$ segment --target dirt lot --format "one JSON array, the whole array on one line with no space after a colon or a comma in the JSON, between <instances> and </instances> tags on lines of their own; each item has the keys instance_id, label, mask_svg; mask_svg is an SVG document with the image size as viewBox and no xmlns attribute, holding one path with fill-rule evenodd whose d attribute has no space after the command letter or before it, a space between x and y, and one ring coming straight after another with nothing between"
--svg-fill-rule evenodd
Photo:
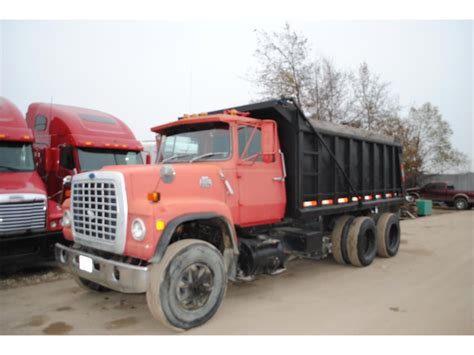
<instances>
[{"instance_id":1,"label":"dirt lot","mask_svg":"<svg viewBox=\"0 0 474 355\"><path fill-rule=\"evenodd\" d=\"M294 261L287 272L278 276L259 277L255 282L230 285L224 303L214 318L205 325L185 334L474 334L473 301L473 251L474 211L439 213L433 216L402 222L402 243L398 257L391 259L378 258L368 269L337 265L330 259L318 262L303 260ZM65 275L48 270L54 274L49 281L26 286L25 279L2 280L0 294L0 334L174 334L152 319L147 309L144 295L125 295L117 293L95 294L83 291Z\"/></svg>"}]
</instances>

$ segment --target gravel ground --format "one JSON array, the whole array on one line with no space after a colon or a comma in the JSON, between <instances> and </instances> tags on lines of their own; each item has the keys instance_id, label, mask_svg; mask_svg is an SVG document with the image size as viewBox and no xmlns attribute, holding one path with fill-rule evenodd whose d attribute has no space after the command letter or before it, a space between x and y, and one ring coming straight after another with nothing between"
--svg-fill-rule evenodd
<instances>
[{"instance_id":1,"label":"gravel ground","mask_svg":"<svg viewBox=\"0 0 474 355\"><path fill-rule=\"evenodd\" d=\"M298 260L290 263L288 271L278 276L260 276L254 282L230 284L224 302L217 314L208 323L184 334L474 334L473 297L474 282L473 273L473 251L474 211L452 212L437 214L430 217L402 221L402 243L397 257L388 259L377 258L371 266L364 268L338 265L329 258L322 261ZM145 295L127 295L115 292L100 294L83 291L65 273L46 268L40 271L1 278L0 303L0 334L175 334L152 318L147 309Z\"/></svg>"},{"instance_id":2,"label":"gravel ground","mask_svg":"<svg viewBox=\"0 0 474 355\"><path fill-rule=\"evenodd\" d=\"M34 285L67 279L71 276L52 263L51 264L41 265L29 268L13 273L12 272L0 274L0 290Z\"/></svg>"}]
</instances>

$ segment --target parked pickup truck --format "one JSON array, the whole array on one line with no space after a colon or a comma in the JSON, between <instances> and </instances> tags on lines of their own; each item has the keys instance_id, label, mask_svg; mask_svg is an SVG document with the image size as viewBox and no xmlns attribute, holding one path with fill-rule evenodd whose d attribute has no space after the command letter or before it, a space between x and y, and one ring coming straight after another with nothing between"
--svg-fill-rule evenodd
<instances>
[{"instance_id":1,"label":"parked pickup truck","mask_svg":"<svg viewBox=\"0 0 474 355\"><path fill-rule=\"evenodd\" d=\"M157 135L158 150L157 165L112 166L72 176L71 198L64 203L68 208L63 217L64 237L74 242L73 247L56 244L56 256L59 264L72 274L80 286L97 291L115 290L127 293L145 293L149 309L154 317L173 329L189 329L205 323L216 313L223 299L228 281L251 281L259 274L277 274L286 270L288 260L295 257L322 259L332 254L336 262L361 267L370 265L377 254L382 257L392 257L397 254L400 242L399 209L404 200L404 185L401 144L394 139L360 130L319 121L308 120L292 99L281 99L181 118L176 121L151 128Z\"/></svg>"},{"instance_id":2,"label":"parked pickup truck","mask_svg":"<svg viewBox=\"0 0 474 355\"><path fill-rule=\"evenodd\" d=\"M408 188L407 193L416 199L422 198L431 200L438 203L445 203L449 206L453 206L459 210L465 210L474 206L474 191L457 190L453 185L446 182L431 182L420 188Z\"/></svg>"}]
</instances>

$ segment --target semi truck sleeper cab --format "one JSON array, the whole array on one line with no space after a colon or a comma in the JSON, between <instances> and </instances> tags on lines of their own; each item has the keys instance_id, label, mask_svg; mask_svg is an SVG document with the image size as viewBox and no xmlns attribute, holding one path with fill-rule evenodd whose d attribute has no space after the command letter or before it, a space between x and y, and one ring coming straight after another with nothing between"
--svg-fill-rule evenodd
<instances>
[{"instance_id":1,"label":"semi truck sleeper cab","mask_svg":"<svg viewBox=\"0 0 474 355\"><path fill-rule=\"evenodd\" d=\"M120 165L143 164L141 153L143 147L126 124L114 116L106 113L85 108L55 104L41 103L33 103L29 105L26 119L29 127L34 131L36 138L34 145L34 151L38 169L47 187L49 197L61 204L69 194L68 186L64 189L64 180L77 173L97 170L108 165Z\"/></svg>"}]
</instances>

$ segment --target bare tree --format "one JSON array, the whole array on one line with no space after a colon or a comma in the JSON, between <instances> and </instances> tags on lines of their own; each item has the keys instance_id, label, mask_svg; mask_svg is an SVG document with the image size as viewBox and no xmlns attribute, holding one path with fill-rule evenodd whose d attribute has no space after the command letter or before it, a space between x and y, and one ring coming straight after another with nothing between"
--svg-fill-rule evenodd
<instances>
[{"instance_id":1,"label":"bare tree","mask_svg":"<svg viewBox=\"0 0 474 355\"><path fill-rule=\"evenodd\" d=\"M420 174L428 172L437 173L466 165L467 159L464 154L453 149L450 142L452 132L448 123L444 120L436 107L428 103L418 108L411 108L408 117L404 119L399 118L400 109L398 98L391 93L389 83L382 81L378 75L370 71L367 63L362 63L356 72L349 73L339 70L326 58L309 59L312 55L308 40L301 34L293 31L287 23L281 32L273 32L257 31L258 41L258 48L255 53L259 66L252 79L261 90L260 98L272 98L284 96L294 97L299 105L311 118L345 124L387 134L399 138L404 148L405 171L408 177L415 182Z\"/></svg>"},{"instance_id":2,"label":"bare tree","mask_svg":"<svg viewBox=\"0 0 474 355\"><path fill-rule=\"evenodd\" d=\"M260 66L255 75L254 80L261 90L261 97L270 98L285 96L290 96L295 98L300 106L304 108L307 98L307 90L310 81L313 65L308 59L310 50L307 39L303 36L293 31L287 22L281 32L273 32L257 31L258 43L258 48L255 52L255 56L259 62Z\"/></svg>"},{"instance_id":3,"label":"bare tree","mask_svg":"<svg viewBox=\"0 0 474 355\"><path fill-rule=\"evenodd\" d=\"M396 117L400 109L398 103L398 99L392 96L389 90L389 83L381 81L379 76L370 72L367 63L362 63L357 72L350 75L351 88L352 92L352 99L350 105L350 111L347 123L354 126L371 130L381 130L386 120L392 117Z\"/></svg>"},{"instance_id":4,"label":"bare tree","mask_svg":"<svg viewBox=\"0 0 474 355\"><path fill-rule=\"evenodd\" d=\"M322 58L315 61L313 68L313 74L311 80L311 86L309 87L307 107L310 117L316 119L339 123L345 121L349 107L348 75L345 73L336 69L331 61L326 58Z\"/></svg>"},{"instance_id":5,"label":"bare tree","mask_svg":"<svg viewBox=\"0 0 474 355\"><path fill-rule=\"evenodd\" d=\"M309 59L312 53L307 38L291 29L286 23L281 32L273 32L269 33L262 31L257 31L258 48L255 53L259 66L252 79L261 90L260 98L272 98L286 96L293 96L311 118L335 122L343 121L348 108L348 75L340 71L326 58Z\"/></svg>"}]
</instances>

